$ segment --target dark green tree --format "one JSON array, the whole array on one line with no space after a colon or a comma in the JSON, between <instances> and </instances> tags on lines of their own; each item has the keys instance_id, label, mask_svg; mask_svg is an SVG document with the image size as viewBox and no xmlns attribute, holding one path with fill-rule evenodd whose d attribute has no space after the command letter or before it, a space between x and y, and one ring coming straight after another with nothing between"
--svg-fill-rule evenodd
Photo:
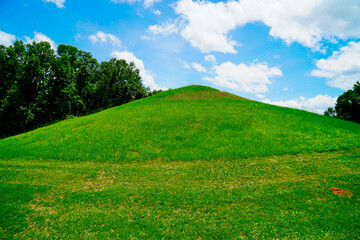
<instances>
[{"instance_id":1,"label":"dark green tree","mask_svg":"<svg viewBox=\"0 0 360 240\"><path fill-rule=\"evenodd\" d=\"M335 107L335 109L331 108L328 108L324 113L324 115L331 116L341 119L355 122L360 123L360 83L356 82L352 89L348 90L338 97Z\"/></svg>"},{"instance_id":2,"label":"dark green tree","mask_svg":"<svg viewBox=\"0 0 360 240\"><path fill-rule=\"evenodd\" d=\"M26 54L25 45L20 41L16 41L13 46L7 47L1 46L1 60L4 61L1 65L1 72L0 74L1 78L0 83L1 81L0 110L0 128L3 134L0 134L0 136L6 134L15 134L25 127L27 115L26 111L23 106L24 98L21 94L21 89L25 89L22 86L24 83L23 79L25 74L25 52Z\"/></svg>"},{"instance_id":3,"label":"dark green tree","mask_svg":"<svg viewBox=\"0 0 360 240\"><path fill-rule=\"evenodd\" d=\"M98 96L102 95L100 102L100 107L110 106L110 107L118 105L132 101L146 96L148 90L143 86L141 78L139 74L139 70L135 68L134 62L129 64L124 60L118 60L114 58L107 62L102 62L100 66L99 81L98 92Z\"/></svg>"},{"instance_id":4,"label":"dark green tree","mask_svg":"<svg viewBox=\"0 0 360 240\"><path fill-rule=\"evenodd\" d=\"M147 96L152 96L159 93L163 92L163 90L159 89L161 90L158 90L148 91Z\"/></svg>"},{"instance_id":5,"label":"dark green tree","mask_svg":"<svg viewBox=\"0 0 360 240\"><path fill-rule=\"evenodd\" d=\"M24 73L20 83L19 84L19 93L23 97L21 107L24 112L25 124L26 128L32 128L44 123L48 122L48 118L47 114L48 110L48 83L53 78L52 67L52 63L55 58L55 53L48 42L41 42L39 43L27 44L26 49L24 67Z\"/></svg>"},{"instance_id":6,"label":"dark green tree","mask_svg":"<svg viewBox=\"0 0 360 240\"><path fill-rule=\"evenodd\" d=\"M360 84L358 81L353 87L353 89L351 89L346 92L340 96L337 100L335 107L337 117L341 119L352 121L359 123L360 123Z\"/></svg>"},{"instance_id":7,"label":"dark green tree","mask_svg":"<svg viewBox=\"0 0 360 240\"><path fill-rule=\"evenodd\" d=\"M324 114L325 116L336 117L336 112L334 108L332 107L330 107L326 110L325 110Z\"/></svg>"},{"instance_id":8,"label":"dark green tree","mask_svg":"<svg viewBox=\"0 0 360 240\"><path fill-rule=\"evenodd\" d=\"M148 89L144 87L138 70L133 63L128 64L125 60L112 59L107 62L98 63L90 53L80 50L73 46L60 44L55 52L47 42L25 44L21 41L17 41L11 46L7 47L0 45L0 137L8 136L26 131L72 116L79 116L125 103L148 96Z\"/></svg>"}]
</instances>

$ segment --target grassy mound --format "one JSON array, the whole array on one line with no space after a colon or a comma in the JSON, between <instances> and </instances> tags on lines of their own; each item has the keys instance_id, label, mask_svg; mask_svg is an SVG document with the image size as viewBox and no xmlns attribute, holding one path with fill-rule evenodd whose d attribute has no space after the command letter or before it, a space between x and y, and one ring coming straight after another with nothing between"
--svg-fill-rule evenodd
<instances>
[{"instance_id":1,"label":"grassy mound","mask_svg":"<svg viewBox=\"0 0 360 240\"><path fill-rule=\"evenodd\" d=\"M24 134L0 140L0 239L358 239L360 235L360 167L359 163L360 125L303 111L273 106L248 100L210 88L199 86L191 86L168 91L157 95L84 117L70 119Z\"/></svg>"},{"instance_id":2,"label":"grassy mound","mask_svg":"<svg viewBox=\"0 0 360 240\"><path fill-rule=\"evenodd\" d=\"M325 151L356 148L360 146L360 125L299 110L279 107L252 101L207 87L199 86L190 86L163 92L154 96L87 116L65 120L44 128L9 138L0 140L0 158L9 158L80 160L107 161L119 162L135 160L188 160L235 159L254 156L265 156Z\"/></svg>"}]
</instances>

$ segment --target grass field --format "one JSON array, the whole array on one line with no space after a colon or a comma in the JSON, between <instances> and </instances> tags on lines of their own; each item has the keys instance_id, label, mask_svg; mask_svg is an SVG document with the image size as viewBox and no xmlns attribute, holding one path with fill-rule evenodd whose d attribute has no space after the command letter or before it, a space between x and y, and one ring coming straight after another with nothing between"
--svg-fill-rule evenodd
<instances>
[{"instance_id":1,"label":"grass field","mask_svg":"<svg viewBox=\"0 0 360 240\"><path fill-rule=\"evenodd\" d=\"M114 238L133 239L307 239L360 239L360 150L325 153L287 155L279 157L268 157L240 159L232 161L174 161L170 162L154 161L139 163L113 163L30 160L0 160L0 204L0 239L110 239ZM330 187L336 187L353 192L351 197L334 195Z\"/></svg>"},{"instance_id":2,"label":"grass field","mask_svg":"<svg viewBox=\"0 0 360 240\"><path fill-rule=\"evenodd\" d=\"M0 140L0 239L239 239L360 239L360 125L298 110L283 108L251 101L206 87L192 86L164 92L160 94L85 117L69 119L28 133ZM343 195L335 194L331 188L339 188L346 191Z\"/></svg>"}]
</instances>

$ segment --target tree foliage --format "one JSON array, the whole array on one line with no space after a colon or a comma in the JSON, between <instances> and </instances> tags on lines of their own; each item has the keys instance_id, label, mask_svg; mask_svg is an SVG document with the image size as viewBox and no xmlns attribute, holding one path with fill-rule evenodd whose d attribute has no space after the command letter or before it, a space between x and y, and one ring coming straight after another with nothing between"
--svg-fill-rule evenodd
<instances>
[{"instance_id":1,"label":"tree foliage","mask_svg":"<svg viewBox=\"0 0 360 240\"><path fill-rule=\"evenodd\" d=\"M336 117L336 112L334 108L332 107L330 107L326 110L325 110L324 114L325 116Z\"/></svg>"},{"instance_id":2,"label":"tree foliage","mask_svg":"<svg viewBox=\"0 0 360 240\"><path fill-rule=\"evenodd\" d=\"M324 113L324 115L329 116L335 117L341 119L355 122L360 123L360 84L358 81L353 87L353 89L348 90L338 97L335 107L335 108L329 107Z\"/></svg>"},{"instance_id":3,"label":"tree foliage","mask_svg":"<svg viewBox=\"0 0 360 240\"><path fill-rule=\"evenodd\" d=\"M17 41L11 46L7 47L0 45L0 137L16 134L72 116L81 116L99 110L126 103L153 94L143 84L138 70L133 63L128 64L125 60L112 59L107 62L99 63L90 53L77 49L76 47L62 44L58 45L56 52L51 48L49 43L45 42L25 44L21 41Z\"/></svg>"}]
</instances>

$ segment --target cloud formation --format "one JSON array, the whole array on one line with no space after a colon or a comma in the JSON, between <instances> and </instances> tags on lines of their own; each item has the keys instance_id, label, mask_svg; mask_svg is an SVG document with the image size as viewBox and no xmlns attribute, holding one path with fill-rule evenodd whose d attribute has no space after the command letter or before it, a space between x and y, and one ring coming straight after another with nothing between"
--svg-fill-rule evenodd
<instances>
[{"instance_id":1,"label":"cloud formation","mask_svg":"<svg viewBox=\"0 0 360 240\"><path fill-rule=\"evenodd\" d=\"M230 31L250 23L261 22L270 27L269 34L275 38L279 38L289 45L295 42L299 43L314 50L321 50L321 40L336 41L336 38L345 40L353 37L358 38L360 35L360 1L354 0L304 0L295 2L287 0L249 0L220 2L214 3L206 1L179 0L174 6L175 11L186 23L185 27L181 29L181 35L190 42L192 46L199 48L203 53L215 52L232 53L236 53L235 47L237 43L231 39Z\"/></svg>"},{"instance_id":2,"label":"cloud formation","mask_svg":"<svg viewBox=\"0 0 360 240\"><path fill-rule=\"evenodd\" d=\"M179 31L179 27L178 27L177 23L173 22L168 22L161 25L151 25L148 27L148 31L153 34L158 35L167 35L172 33L176 33Z\"/></svg>"},{"instance_id":3,"label":"cloud formation","mask_svg":"<svg viewBox=\"0 0 360 240\"><path fill-rule=\"evenodd\" d=\"M193 62L195 63L192 63L192 66L196 71L206 73L207 71L207 69L203 66L201 64L197 63Z\"/></svg>"},{"instance_id":4,"label":"cloud formation","mask_svg":"<svg viewBox=\"0 0 360 240\"><path fill-rule=\"evenodd\" d=\"M11 45L12 45L12 43L16 40L16 36L12 34L7 33L0 30L0 45L3 45L7 47Z\"/></svg>"},{"instance_id":5,"label":"cloud formation","mask_svg":"<svg viewBox=\"0 0 360 240\"><path fill-rule=\"evenodd\" d=\"M321 59L316 62L317 69L312 71L310 75L317 77L323 77L331 80L327 82L329 86L342 89L343 90L347 90L352 88L356 81L360 81L360 42L355 42L351 41L353 42L349 42L347 46L340 48L340 50L334 52L331 56L326 59Z\"/></svg>"},{"instance_id":6,"label":"cloud formation","mask_svg":"<svg viewBox=\"0 0 360 240\"><path fill-rule=\"evenodd\" d=\"M275 67L270 67L265 63L258 63L246 64L242 63L238 65L232 63L228 61L218 66L214 66L216 76L212 77L205 77L204 79L213 83L216 85L226 87L235 90L243 92L252 93L263 93L269 91L267 86L271 84L270 78L274 77L278 77L282 76L282 72L279 68Z\"/></svg>"},{"instance_id":7,"label":"cloud formation","mask_svg":"<svg viewBox=\"0 0 360 240\"><path fill-rule=\"evenodd\" d=\"M152 75L149 71L145 69L144 64L142 60L137 58L133 53L125 51L119 52L121 51L113 51L111 55L111 57L113 57L119 59L123 59L129 63L134 61L135 67L139 69L140 75L143 81L143 85L150 87L151 90L158 90L160 89L165 90L167 89L156 84Z\"/></svg>"},{"instance_id":8,"label":"cloud formation","mask_svg":"<svg viewBox=\"0 0 360 240\"><path fill-rule=\"evenodd\" d=\"M155 15L161 16L159 15L161 15L161 11L157 9L152 11Z\"/></svg>"},{"instance_id":9,"label":"cloud formation","mask_svg":"<svg viewBox=\"0 0 360 240\"><path fill-rule=\"evenodd\" d=\"M216 64L216 59L214 55L206 55L204 58L205 60L213 64Z\"/></svg>"},{"instance_id":10,"label":"cloud formation","mask_svg":"<svg viewBox=\"0 0 360 240\"><path fill-rule=\"evenodd\" d=\"M99 31L94 35L90 35L89 38L93 44L98 43L96 42L106 43L104 44L109 43L114 46L119 47L121 47L121 42L117 37L113 35L108 33L108 34L101 31Z\"/></svg>"},{"instance_id":11,"label":"cloud formation","mask_svg":"<svg viewBox=\"0 0 360 240\"><path fill-rule=\"evenodd\" d=\"M191 69L191 67L189 63L181 59L178 59L178 61L182 64L185 69Z\"/></svg>"},{"instance_id":12,"label":"cloud formation","mask_svg":"<svg viewBox=\"0 0 360 240\"><path fill-rule=\"evenodd\" d=\"M65 0L43 0L47 2L51 2L55 4L57 4L55 5L59 8L65 8L64 4L65 2Z\"/></svg>"},{"instance_id":13,"label":"cloud formation","mask_svg":"<svg viewBox=\"0 0 360 240\"><path fill-rule=\"evenodd\" d=\"M263 100L264 103L280 106L293 108L300 109L321 114L323 114L325 110L329 107L333 107L336 103L337 97L333 98L327 95L317 95L316 97L312 98L306 98L301 96L300 98L296 99L289 100L283 101L271 101L268 99Z\"/></svg>"},{"instance_id":14,"label":"cloud formation","mask_svg":"<svg viewBox=\"0 0 360 240\"><path fill-rule=\"evenodd\" d=\"M33 42L34 40L36 43L43 42L48 42L53 50L56 51L56 45L54 41L50 38L44 34L39 32L34 32L34 38L32 39L29 37L25 36L26 43L29 44Z\"/></svg>"},{"instance_id":15,"label":"cloud formation","mask_svg":"<svg viewBox=\"0 0 360 240\"><path fill-rule=\"evenodd\" d=\"M155 4L153 3L161 2L161 0L144 0L144 7L147 8L151 7Z\"/></svg>"},{"instance_id":16,"label":"cloud formation","mask_svg":"<svg viewBox=\"0 0 360 240\"><path fill-rule=\"evenodd\" d=\"M200 1L202 2L187 0L180 0L175 4L174 8L177 14L187 21L187 25L182 29L181 34L184 38L190 42L192 46L199 48L202 52L207 53L215 51L226 53L236 53L234 46L236 43L228 36L228 32L237 26L236 16L234 14L232 8L236 2L222 3L224 2L215 3Z\"/></svg>"}]
</instances>

